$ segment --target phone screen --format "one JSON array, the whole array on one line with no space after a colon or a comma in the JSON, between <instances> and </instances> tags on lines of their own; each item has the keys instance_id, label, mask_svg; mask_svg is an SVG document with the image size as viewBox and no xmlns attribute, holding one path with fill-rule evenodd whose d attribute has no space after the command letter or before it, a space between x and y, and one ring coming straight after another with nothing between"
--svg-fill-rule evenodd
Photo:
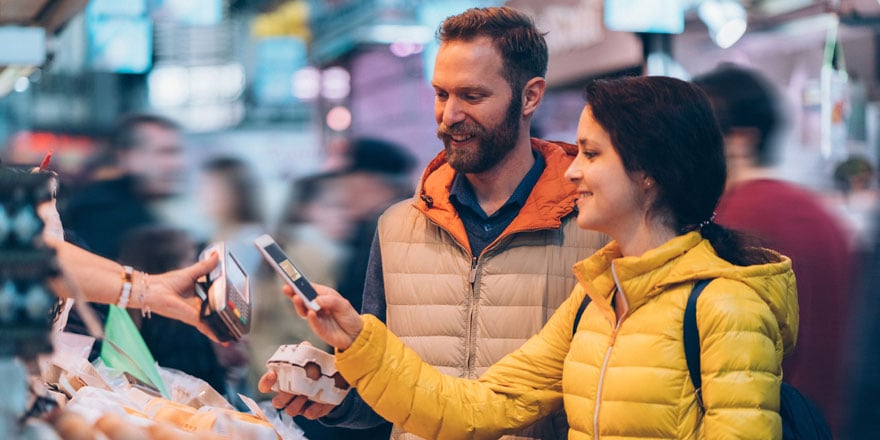
<instances>
[{"instance_id":1,"label":"phone screen","mask_svg":"<svg viewBox=\"0 0 880 440\"><path fill-rule=\"evenodd\" d=\"M268 255L277 265L277 266L297 289L311 301L317 297L317 294L307 281L303 277L276 243L273 242L262 247Z\"/></svg>"},{"instance_id":2,"label":"phone screen","mask_svg":"<svg viewBox=\"0 0 880 440\"><path fill-rule=\"evenodd\" d=\"M231 253L228 255L226 268L227 282L238 292L239 296L243 298L245 302L249 302L249 291L247 287L247 278L244 269Z\"/></svg>"}]
</instances>

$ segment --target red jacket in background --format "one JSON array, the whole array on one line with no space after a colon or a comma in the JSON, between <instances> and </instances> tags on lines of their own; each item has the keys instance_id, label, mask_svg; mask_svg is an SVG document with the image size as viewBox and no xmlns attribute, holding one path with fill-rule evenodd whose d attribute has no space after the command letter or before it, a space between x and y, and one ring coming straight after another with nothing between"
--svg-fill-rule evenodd
<instances>
[{"instance_id":1,"label":"red jacket in background","mask_svg":"<svg viewBox=\"0 0 880 440\"><path fill-rule=\"evenodd\" d=\"M845 332L857 273L856 255L850 246L844 229L837 218L821 204L818 196L798 186L780 180L756 179L741 183L727 190L719 202L716 220L718 224L752 234L763 240L767 246L791 258L797 283L800 312L800 328L794 353L783 361L784 379L796 387L820 406L835 431L842 380L842 364Z\"/></svg>"}]
</instances>

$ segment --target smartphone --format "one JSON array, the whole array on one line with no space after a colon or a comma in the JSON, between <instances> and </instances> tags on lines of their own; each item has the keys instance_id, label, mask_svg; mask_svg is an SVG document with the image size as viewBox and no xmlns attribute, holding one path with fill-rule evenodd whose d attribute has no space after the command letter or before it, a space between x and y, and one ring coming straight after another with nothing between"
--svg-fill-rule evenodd
<instances>
[{"instance_id":1,"label":"smartphone","mask_svg":"<svg viewBox=\"0 0 880 440\"><path fill-rule=\"evenodd\" d=\"M203 295L208 304L209 313L205 317L211 320L210 325L219 338L225 339L229 338L237 340L249 332L251 323L252 299L249 278L247 273L232 253L228 251L224 243L220 242L209 245L200 255L199 260L207 259L214 251L220 256L218 266L207 275L207 288Z\"/></svg>"},{"instance_id":2,"label":"smartphone","mask_svg":"<svg viewBox=\"0 0 880 440\"><path fill-rule=\"evenodd\" d=\"M318 295L311 283L307 280L291 261L281 248L270 235L264 234L253 241L255 245L264 258L305 303L307 307L315 311L319 311L320 307L315 301Z\"/></svg>"}]
</instances>

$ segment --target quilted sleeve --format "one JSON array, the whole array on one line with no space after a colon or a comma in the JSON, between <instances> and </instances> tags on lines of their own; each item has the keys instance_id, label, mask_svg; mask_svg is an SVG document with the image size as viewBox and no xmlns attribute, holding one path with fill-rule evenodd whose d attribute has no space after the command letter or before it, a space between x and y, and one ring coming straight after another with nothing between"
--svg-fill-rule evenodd
<instances>
[{"instance_id":1,"label":"quilted sleeve","mask_svg":"<svg viewBox=\"0 0 880 440\"><path fill-rule=\"evenodd\" d=\"M337 368L374 410L388 420L401 425L409 432L431 439L463 439L494 438L528 425L560 409L562 405L561 382L562 365L568 345L569 328L565 339L548 348L547 340L554 340L554 332L562 332L568 313L556 313L541 333L533 337L518 350L502 359L478 380L456 378L442 374L421 360L417 354L407 347L371 315L364 315L364 329L351 347L337 355ZM554 321L560 329L550 330Z\"/></svg>"},{"instance_id":2,"label":"quilted sleeve","mask_svg":"<svg viewBox=\"0 0 880 440\"><path fill-rule=\"evenodd\" d=\"M718 279L710 284L698 301L697 317L701 343L701 368L705 414L701 437L708 439L733 438L782 439L781 419L778 412L781 380L782 338L777 321L770 308L754 290L737 281Z\"/></svg>"}]
</instances>

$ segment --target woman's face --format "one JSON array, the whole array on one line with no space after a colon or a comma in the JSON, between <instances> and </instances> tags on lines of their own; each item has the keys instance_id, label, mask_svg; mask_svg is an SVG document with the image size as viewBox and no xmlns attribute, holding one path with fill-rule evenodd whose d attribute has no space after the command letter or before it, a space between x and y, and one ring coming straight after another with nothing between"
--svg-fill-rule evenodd
<instances>
[{"instance_id":1,"label":"woman's face","mask_svg":"<svg viewBox=\"0 0 880 440\"><path fill-rule=\"evenodd\" d=\"M227 179L217 173L211 172L205 172L200 176L199 189L199 199L207 216L212 220L221 221L227 220L233 217L233 202L231 194L233 194Z\"/></svg>"},{"instance_id":2,"label":"woman's face","mask_svg":"<svg viewBox=\"0 0 880 440\"><path fill-rule=\"evenodd\" d=\"M566 177L578 186L578 196L577 204L578 212L577 223L580 228L601 231L617 239L620 234L633 231L646 220L647 202L645 192L650 184L648 179L643 178L643 173L636 173L635 177L627 173L620 157L612 144L609 134L605 130L593 117L590 107L586 105L580 117L577 134L579 153L566 172Z\"/></svg>"}]
</instances>

